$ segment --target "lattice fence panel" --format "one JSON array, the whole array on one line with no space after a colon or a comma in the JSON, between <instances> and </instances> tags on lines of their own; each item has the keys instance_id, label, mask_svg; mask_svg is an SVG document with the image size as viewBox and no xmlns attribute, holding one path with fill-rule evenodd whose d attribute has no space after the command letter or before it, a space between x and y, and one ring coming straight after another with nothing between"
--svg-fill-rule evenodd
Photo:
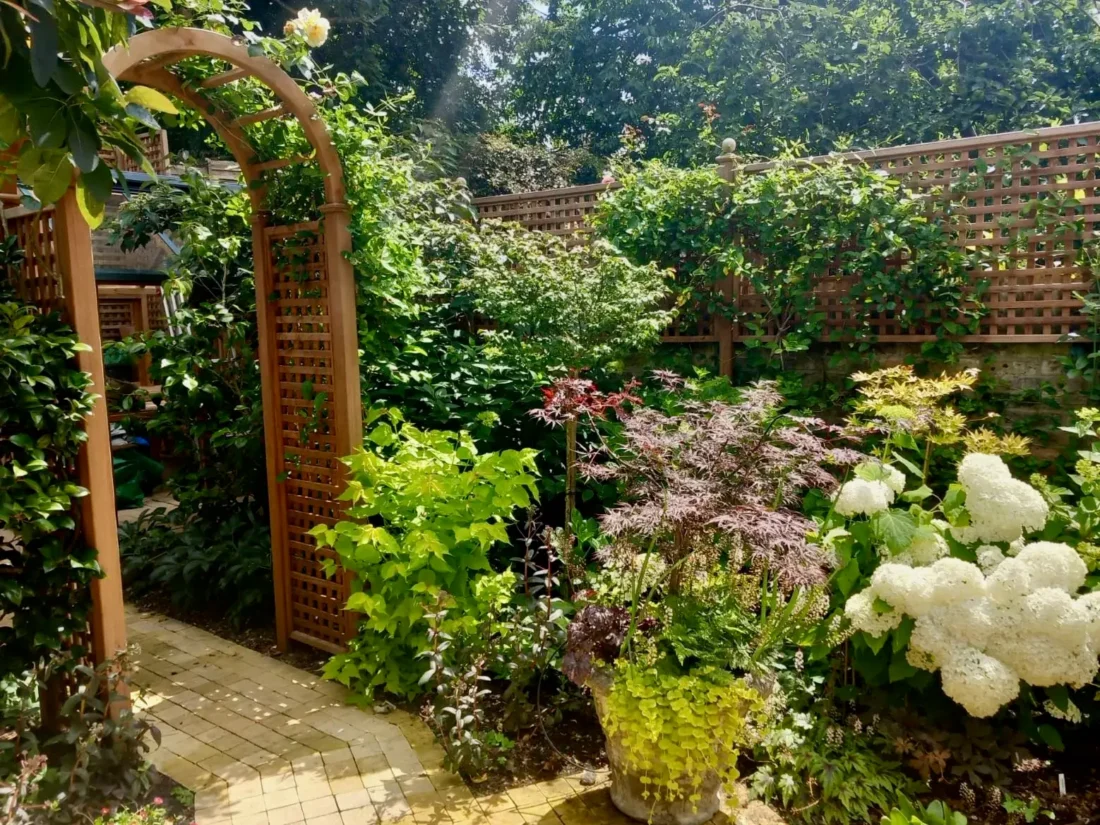
<instances>
[{"instance_id":1,"label":"lattice fence panel","mask_svg":"<svg viewBox=\"0 0 1100 825\"><path fill-rule=\"evenodd\" d=\"M15 286L17 294L25 301L39 307L43 312L58 311L64 312L64 296L59 266L52 207L41 211L12 210L5 219L7 233L15 236L17 245L23 252L23 260L17 265L8 269L8 277Z\"/></svg>"},{"instance_id":2,"label":"lattice fence panel","mask_svg":"<svg viewBox=\"0 0 1100 825\"><path fill-rule=\"evenodd\" d=\"M170 163L170 158L167 134L164 130L140 134L140 139L143 151L152 168L159 174L167 173ZM137 163L120 150L110 147L101 151L100 155L107 163L120 171L127 172L144 172L142 165Z\"/></svg>"},{"instance_id":3,"label":"lattice fence panel","mask_svg":"<svg viewBox=\"0 0 1100 825\"><path fill-rule=\"evenodd\" d=\"M866 163L904 181L907 186L928 198L931 217L952 228L958 247L986 249L985 261L970 272L973 287L983 286L980 299L986 309L977 333L961 339L972 343L1057 342L1080 327L1080 302L1073 294L1088 289L1088 277L1075 262L1082 240L1091 237L1100 222L1100 122L1080 125L884 149L841 156L845 160ZM605 185L475 199L481 217L513 220L530 229L583 238L585 223ZM868 326L882 343L934 340L937 330L929 325L909 328L890 314L857 317L846 297L853 285L850 279L824 276L816 290L818 308L826 314L828 336L840 335L857 326ZM1029 234L1036 225L1036 203L1067 194L1074 202L1060 212L1073 226L1049 233ZM716 340L704 314L699 330L668 329L665 341ZM736 286L735 303L745 312L762 312L763 300L744 282ZM755 174L772 167L768 162L735 167L735 174ZM734 341L754 337L746 327L733 325ZM818 157L809 162L824 162L830 158Z\"/></svg>"},{"instance_id":4,"label":"lattice fence panel","mask_svg":"<svg viewBox=\"0 0 1100 825\"><path fill-rule=\"evenodd\" d=\"M279 405L277 413L280 441L277 469L285 508L289 587L290 637L328 650L341 650L354 618L341 610L348 597L351 576L339 568L331 580L322 572L325 560L339 561L332 549L319 549L308 531L319 522L331 526L339 519L345 506L336 500L341 491L339 456L335 450L333 374L333 343L324 239L319 222L265 229L273 289L271 300Z\"/></svg>"},{"instance_id":5,"label":"lattice fence panel","mask_svg":"<svg viewBox=\"0 0 1100 825\"><path fill-rule=\"evenodd\" d=\"M518 223L529 230L546 232L564 237L573 242L583 242L583 235L591 231L586 219L594 212L600 195L609 188L609 184L594 184L582 186L513 195L494 196L476 199L475 203L480 219L494 219Z\"/></svg>"}]
</instances>

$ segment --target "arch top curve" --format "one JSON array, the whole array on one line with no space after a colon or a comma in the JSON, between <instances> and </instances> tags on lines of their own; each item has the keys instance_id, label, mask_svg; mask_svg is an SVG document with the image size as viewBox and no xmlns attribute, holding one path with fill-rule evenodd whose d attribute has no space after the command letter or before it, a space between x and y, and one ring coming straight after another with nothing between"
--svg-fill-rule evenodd
<instances>
[{"instance_id":1,"label":"arch top curve","mask_svg":"<svg viewBox=\"0 0 1100 825\"><path fill-rule=\"evenodd\" d=\"M225 61L233 66L238 79L254 76L274 93L283 113L296 117L314 151L316 161L324 174L324 193L327 204L342 204L346 199L342 165L330 135L313 102L300 86L277 64L268 58L250 54L246 45L235 39L213 31L191 28L165 28L146 31L132 37L126 44L115 47L103 57L104 66L117 81L140 83L184 100L187 104L196 107L227 145L240 165L253 193L254 207L263 208L257 197L261 192L263 168L278 168L278 163L259 164L242 129L235 123L237 116L219 109L203 94L201 85L186 84L171 71L171 65L192 56L205 56ZM281 159L293 163L295 158Z\"/></svg>"}]
</instances>

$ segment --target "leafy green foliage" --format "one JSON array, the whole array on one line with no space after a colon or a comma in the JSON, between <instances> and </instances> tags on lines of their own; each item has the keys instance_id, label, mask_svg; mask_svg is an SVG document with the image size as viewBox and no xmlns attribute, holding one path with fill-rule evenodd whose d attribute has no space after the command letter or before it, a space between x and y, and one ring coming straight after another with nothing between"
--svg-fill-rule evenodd
<instances>
[{"instance_id":1,"label":"leafy green foliage","mask_svg":"<svg viewBox=\"0 0 1100 825\"><path fill-rule=\"evenodd\" d=\"M633 265L604 241L567 248L561 239L520 229L500 229L501 244L487 266L477 266L462 286L471 292L476 311L499 323L499 329L489 332L490 340L516 360L545 372L603 366L653 347L672 316L659 305L666 292L665 274L651 264Z\"/></svg>"},{"instance_id":2,"label":"leafy green foliage","mask_svg":"<svg viewBox=\"0 0 1100 825\"><path fill-rule=\"evenodd\" d=\"M819 703L808 712L794 710L785 715L756 747L756 759L760 766L751 779L753 795L777 804L791 821L827 825L847 825L852 822L870 822L873 811L888 811L899 798L903 799L914 784L901 770L899 764L884 757L870 733L857 725L843 725L832 720L824 703Z\"/></svg>"},{"instance_id":3,"label":"leafy green foliage","mask_svg":"<svg viewBox=\"0 0 1100 825\"><path fill-rule=\"evenodd\" d=\"M598 159L586 150L532 143L519 143L510 135L499 132L477 134L459 142L459 154L455 164L457 173L464 175L473 195L479 197L510 193L519 193L561 188L573 185L596 182L599 172Z\"/></svg>"},{"instance_id":4,"label":"leafy green foliage","mask_svg":"<svg viewBox=\"0 0 1100 825\"><path fill-rule=\"evenodd\" d=\"M73 671L80 684L61 706L56 723L61 731L43 729L33 678L17 686L18 701L5 706L3 722L14 734L0 750L0 810L6 822L25 822L44 813L50 822L90 821L95 811L145 795L154 779L144 758L151 749L149 739L160 745L160 731L145 718L136 716L131 707L124 707L123 696L130 693L125 674L132 668L129 651L94 668L80 664Z\"/></svg>"},{"instance_id":5,"label":"leafy green foliage","mask_svg":"<svg viewBox=\"0 0 1100 825\"><path fill-rule=\"evenodd\" d=\"M255 303L252 269L252 244L249 201L244 190L233 191L195 170L188 169L181 174L182 186L161 181L131 195L120 207L116 217L109 225L111 243L128 252L145 247L158 235L170 233L179 251L169 259L165 290L188 297L193 307L211 303L251 310Z\"/></svg>"},{"instance_id":6,"label":"leafy green foliage","mask_svg":"<svg viewBox=\"0 0 1100 825\"><path fill-rule=\"evenodd\" d=\"M712 771L716 773L727 787L739 777L736 765L738 753L747 740L747 729L764 707L760 695L744 682L721 670L705 667L683 674L638 665L622 658L614 669L613 682L601 721L608 736L621 738L629 768L639 774L648 800L698 803L700 785Z\"/></svg>"},{"instance_id":7,"label":"leafy green foliage","mask_svg":"<svg viewBox=\"0 0 1100 825\"><path fill-rule=\"evenodd\" d=\"M119 537L127 592L137 597L155 590L171 595L173 603L186 610L216 607L227 619L235 624L269 620L274 610L270 529L265 516L255 509L243 506L238 508L226 507L217 518L201 510L197 514L183 507L168 511L161 509L147 511L133 521L120 526Z\"/></svg>"},{"instance_id":8,"label":"leafy green foliage","mask_svg":"<svg viewBox=\"0 0 1100 825\"><path fill-rule=\"evenodd\" d=\"M776 0L719 7L700 0L655 3L644 0L561 0L552 4L556 13L535 23L520 43L508 72L514 80L513 106L517 120L540 136L563 139L607 156L617 150L624 123L639 132L646 156L711 162L723 137L736 137L745 153L775 155L788 140L804 140L810 154L1029 128L1089 119L1096 114L1096 70L1100 36L1087 5L1018 4L1009 0L981 0L962 5L947 0L792 3Z\"/></svg>"},{"instance_id":9,"label":"leafy green foliage","mask_svg":"<svg viewBox=\"0 0 1100 825\"><path fill-rule=\"evenodd\" d=\"M440 628L451 635L479 627L475 585L480 577L491 573L489 552L494 544L508 542L507 524L516 508L528 508L536 499L534 451L526 450L479 454L472 438L464 433L419 430L394 411L375 411L368 415L368 447L345 460L351 473L345 498L350 504L348 521L313 528L320 547L333 547L343 568L356 575L360 590L352 595L346 608L363 614L357 638L350 643L348 652L334 657L325 667L325 675L357 690L368 692L379 686L399 695L415 694L422 671L416 659L428 649L427 614L444 592L449 613Z\"/></svg>"},{"instance_id":10,"label":"leafy green foliage","mask_svg":"<svg viewBox=\"0 0 1100 825\"><path fill-rule=\"evenodd\" d=\"M881 825L967 825L967 818L964 814L952 810L946 802L936 800L926 805L914 804L902 799L900 806L892 809L888 816L882 816Z\"/></svg>"},{"instance_id":11,"label":"leafy green foliage","mask_svg":"<svg viewBox=\"0 0 1100 825\"><path fill-rule=\"evenodd\" d=\"M151 172L141 146L138 127L159 128L152 111L176 112L174 106L161 93L138 85L124 94L102 64L102 55L114 45L126 42L134 24L128 13L147 15L143 2L103 2L13 0L0 5L0 64L0 149L15 149L0 153L0 181L16 178L44 205L58 200L74 182L81 210L93 227L103 219L104 205L112 190L112 172L98 154L102 147L116 147Z\"/></svg>"},{"instance_id":12,"label":"leafy green foliage","mask_svg":"<svg viewBox=\"0 0 1100 825\"><path fill-rule=\"evenodd\" d=\"M66 650L65 640L85 628L89 610L88 585L100 573L94 548L87 547L79 537L73 511L75 499L88 494L74 479L73 462L86 437L82 421L92 412L91 377L73 367L71 360L83 346L55 314L43 316L19 302L0 303L0 565L19 574L0 576L0 672L15 674L37 669L44 679L58 666L70 668L83 652L79 646Z\"/></svg>"},{"instance_id":13,"label":"leafy green foliage","mask_svg":"<svg viewBox=\"0 0 1100 825\"><path fill-rule=\"evenodd\" d=\"M823 277L851 279L843 299L854 322L843 330L845 340L860 342L874 340L871 317L889 314L907 330L929 325L941 336L963 335L981 314L967 281L967 258L952 244L945 227L928 219L923 201L888 176L859 164L804 165L784 162L763 173L742 176L726 187L714 171L677 171L653 162L624 176L624 186L602 202L597 222L600 232L636 261L652 261L675 266L684 300L701 301L711 311L734 315L752 335L746 346L765 354L767 364L789 352L801 352L826 335L825 315L818 310L813 290ZM727 276L735 276L751 286L759 302L748 306L731 305L715 292L715 282Z\"/></svg>"}]
</instances>

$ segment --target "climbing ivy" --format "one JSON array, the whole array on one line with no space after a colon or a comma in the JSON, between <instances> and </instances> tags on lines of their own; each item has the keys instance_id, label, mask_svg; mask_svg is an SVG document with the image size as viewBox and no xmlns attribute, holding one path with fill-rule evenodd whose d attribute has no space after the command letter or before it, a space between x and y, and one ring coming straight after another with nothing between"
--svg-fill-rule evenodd
<instances>
[{"instance_id":1,"label":"climbing ivy","mask_svg":"<svg viewBox=\"0 0 1100 825\"><path fill-rule=\"evenodd\" d=\"M95 551L82 542L73 513L74 500L88 493L73 480L72 464L86 437L82 420L92 412L91 376L73 367L72 358L85 347L56 314L43 315L18 301L0 302L0 673L16 674L35 669L45 679L59 667L71 667L84 651L78 645L66 650L66 640L87 627L89 582L100 574Z\"/></svg>"},{"instance_id":2,"label":"climbing ivy","mask_svg":"<svg viewBox=\"0 0 1100 825\"><path fill-rule=\"evenodd\" d=\"M943 339L972 332L983 311L967 276L969 257L952 243L949 227L929 218L925 202L894 179L863 164L839 163L808 164L783 159L766 172L740 175L726 187L714 171L676 171L654 162L623 174L623 186L602 202L596 223L601 233L637 261L657 261L676 267L685 299L703 300L711 311L730 315L750 333L744 344L770 366L780 365L784 355L804 351L816 340L839 340L858 348L876 340L873 318L888 316L904 331L927 327ZM838 306L852 321L842 329L831 328L814 292L826 278L847 280ZM723 299L715 291L716 282L729 276L752 288L753 300Z\"/></svg>"}]
</instances>

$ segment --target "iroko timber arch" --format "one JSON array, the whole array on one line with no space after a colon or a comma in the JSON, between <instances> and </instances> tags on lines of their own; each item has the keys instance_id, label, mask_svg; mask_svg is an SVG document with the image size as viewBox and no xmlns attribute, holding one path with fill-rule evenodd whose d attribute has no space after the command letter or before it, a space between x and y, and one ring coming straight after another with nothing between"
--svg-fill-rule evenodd
<instances>
[{"instance_id":1,"label":"iroko timber arch","mask_svg":"<svg viewBox=\"0 0 1100 825\"><path fill-rule=\"evenodd\" d=\"M318 523L332 524L340 516L343 467L339 461L361 443L362 419L358 369L354 273L348 258L351 242L342 166L327 129L310 98L286 72L270 59L251 55L245 45L224 35L199 29L177 28L146 31L105 55L104 65L119 82L153 87L195 108L221 137L242 169L253 208L252 229L276 608L277 638L283 649L291 639L336 653L353 631L354 618L343 611L350 583L339 569L331 580L321 570L332 552L318 550L308 530ZM273 226L267 199L268 185L281 169L299 164L316 164L323 175L324 202L315 221ZM278 118L296 118L313 152L261 160L249 139L249 126ZM230 112L210 93L251 77L272 91L277 104L257 111ZM194 60L183 77L177 72L182 62L195 57L212 58L216 73L196 79Z\"/></svg>"}]
</instances>

